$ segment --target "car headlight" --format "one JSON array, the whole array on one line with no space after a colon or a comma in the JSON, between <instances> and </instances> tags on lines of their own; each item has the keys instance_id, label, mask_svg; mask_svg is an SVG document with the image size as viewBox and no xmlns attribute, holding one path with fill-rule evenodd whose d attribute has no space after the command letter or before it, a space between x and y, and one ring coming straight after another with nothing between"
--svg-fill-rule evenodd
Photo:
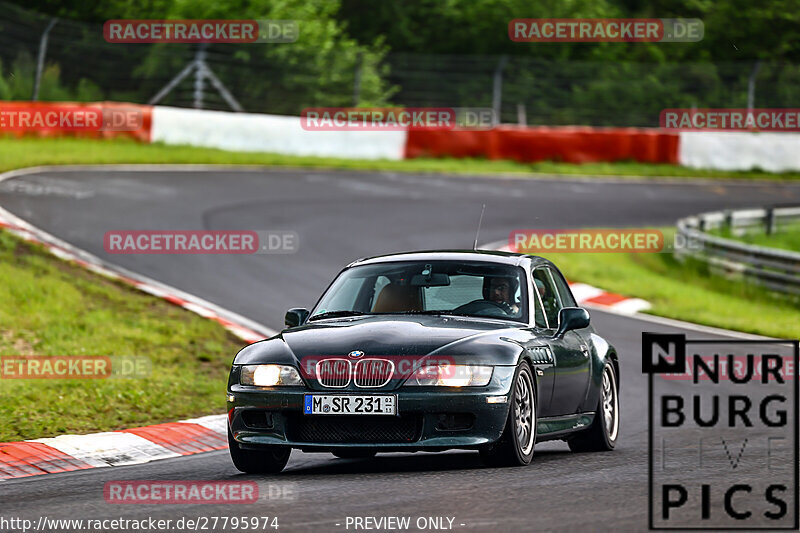
<instances>
[{"instance_id":1,"label":"car headlight","mask_svg":"<svg viewBox=\"0 0 800 533\"><path fill-rule=\"evenodd\" d=\"M405 386L442 386L453 387L476 386L486 386L491 379L493 367L488 366L441 364L421 366L407 379Z\"/></svg>"},{"instance_id":2,"label":"car headlight","mask_svg":"<svg viewBox=\"0 0 800 533\"><path fill-rule=\"evenodd\" d=\"M265 386L281 386L302 385L302 381L298 372L294 367L286 365L263 364L265 365L246 365L241 368L240 384L244 385Z\"/></svg>"}]
</instances>

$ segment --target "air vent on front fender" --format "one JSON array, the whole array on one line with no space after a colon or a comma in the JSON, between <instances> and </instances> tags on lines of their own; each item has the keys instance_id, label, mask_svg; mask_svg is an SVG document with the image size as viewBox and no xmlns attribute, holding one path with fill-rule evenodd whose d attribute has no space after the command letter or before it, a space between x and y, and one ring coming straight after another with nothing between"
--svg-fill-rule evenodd
<instances>
[{"instance_id":1,"label":"air vent on front fender","mask_svg":"<svg viewBox=\"0 0 800 533\"><path fill-rule=\"evenodd\" d=\"M553 357L549 347L540 346L538 347L531 347L527 348L527 349L531 356L533 363L538 364L549 364L553 363Z\"/></svg>"}]
</instances>

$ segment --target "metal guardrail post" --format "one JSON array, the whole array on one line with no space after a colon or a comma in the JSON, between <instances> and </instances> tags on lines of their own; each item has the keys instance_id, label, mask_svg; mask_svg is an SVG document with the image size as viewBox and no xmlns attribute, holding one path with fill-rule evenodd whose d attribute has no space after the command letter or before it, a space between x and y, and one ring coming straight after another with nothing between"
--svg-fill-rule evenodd
<instances>
[{"instance_id":1,"label":"metal guardrail post","mask_svg":"<svg viewBox=\"0 0 800 533\"><path fill-rule=\"evenodd\" d=\"M775 227L776 223L775 216L775 209L771 206L767 211L765 219L766 223L766 235L773 235L775 232Z\"/></svg>"},{"instance_id":2,"label":"metal guardrail post","mask_svg":"<svg viewBox=\"0 0 800 533\"><path fill-rule=\"evenodd\" d=\"M361 97L361 82L363 63L363 51L358 51L354 67L353 101L353 107L358 107Z\"/></svg>"},{"instance_id":3,"label":"metal guardrail post","mask_svg":"<svg viewBox=\"0 0 800 533\"><path fill-rule=\"evenodd\" d=\"M199 66L195 70L194 89L193 93L194 99L194 103L193 105L195 109L203 109L204 85L204 72L202 66L205 63L207 43L202 43L198 45L195 57L195 63Z\"/></svg>"},{"instance_id":4,"label":"metal guardrail post","mask_svg":"<svg viewBox=\"0 0 800 533\"><path fill-rule=\"evenodd\" d=\"M34 87L32 97L32 101L37 101L38 99L40 84L45 60L49 34L52 29L58 21L58 19L53 17L44 31L41 37L37 62L36 74L34 83Z\"/></svg>"},{"instance_id":5,"label":"metal guardrail post","mask_svg":"<svg viewBox=\"0 0 800 533\"><path fill-rule=\"evenodd\" d=\"M747 102L747 106L748 112L751 112L754 107L755 91L756 79L760 71L762 66L762 61L758 59L754 65L748 80Z\"/></svg>"},{"instance_id":6,"label":"metal guardrail post","mask_svg":"<svg viewBox=\"0 0 800 533\"><path fill-rule=\"evenodd\" d=\"M521 102L517 104L517 113L518 125L522 126L526 126L527 124L526 108L525 104Z\"/></svg>"},{"instance_id":7,"label":"metal guardrail post","mask_svg":"<svg viewBox=\"0 0 800 533\"><path fill-rule=\"evenodd\" d=\"M508 57L504 55L500 57L500 58L494 72L493 79L492 104L498 124L502 122L501 114L502 106L502 91L503 71L508 61Z\"/></svg>"}]
</instances>

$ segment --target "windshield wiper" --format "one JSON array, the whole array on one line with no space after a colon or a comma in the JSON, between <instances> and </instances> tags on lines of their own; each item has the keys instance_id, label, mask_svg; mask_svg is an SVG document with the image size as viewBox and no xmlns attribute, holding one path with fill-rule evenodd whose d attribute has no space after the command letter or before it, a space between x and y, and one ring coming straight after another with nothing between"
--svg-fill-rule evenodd
<instances>
[{"instance_id":1,"label":"windshield wiper","mask_svg":"<svg viewBox=\"0 0 800 533\"><path fill-rule=\"evenodd\" d=\"M519 320L510 317L506 317L460 313L451 311L435 310L429 310L425 311L407 311L398 314L409 315L424 315L443 316L464 317L478 320L491 319L515 322L519 322Z\"/></svg>"},{"instance_id":2,"label":"windshield wiper","mask_svg":"<svg viewBox=\"0 0 800 533\"><path fill-rule=\"evenodd\" d=\"M330 311L318 314L315 315L309 318L309 321L320 319L355 316L363 315L367 314L361 311L347 310L339 310L335 311Z\"/></svg>"},{"instance_id":3,"label":"windshield wiper","mask_svg":"<svg viewBox=\"0 0 800 533\"><path fill-rule=\"evenodd\" d=\"M448 316L476 316L460 313L456 313L452 311L440 310L426 310L424 311L406 311L399 314L420 315Z\"/></svg>"}]
</instances>

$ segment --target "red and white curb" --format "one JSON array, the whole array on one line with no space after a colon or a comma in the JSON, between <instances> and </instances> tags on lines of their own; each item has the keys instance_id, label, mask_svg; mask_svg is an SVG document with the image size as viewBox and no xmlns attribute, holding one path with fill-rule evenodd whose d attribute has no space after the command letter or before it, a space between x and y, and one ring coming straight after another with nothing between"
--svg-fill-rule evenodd
<instances>
[{"instance_id":1,"label":"red and white curb","mask_svg":"<svg viewBox=\"0 0 800 533\"><path fill-rule=\"evenodd\" d=\"M81 435L68 435L18 442L0 443L0 480L100 467L138 464L156 460L227 448L227 423L225 415L213 415L200 418L110 432ZM193 295L107 262L64 241L32 225L0 207L0 227L28 241L40 244L54 255L109 278L121 281L140 290L173 303L206 318L216 321L245 342L252 343L277 334L274 330ZM0 173L0 182L15 177L53 169L38 167Z\"/></svg>"},{"instance_id":2,"label":"red and white curb","mask_svg":"<svg viewBox=\"0 0 800 533\"><path fill-rule=\"evenodd\" d=\"M651 308L651 304L643 299L637 298L633 298L610 292L584 283L572 282L568 282L571 290L578 304L589 308L595 308L607 310L626 315L633 315ZM489 244L483 248L500 251L517 252L516 248L512 248L507 242L503 241Z\"/></svg>"},{"instance_id":3,"label":"red and white curb","mask_svg":"<svg viewBox=\"0 0 800 533\"><path fill-rule=\"evenodd\" d=\"M145 463L155 460L177 457L227 448L227 421L225 415L214 415L199 418L116 431L81 435L68 435L18 442L0 443L0 480L103 467L131 465Z\"/></svg>"}]
</instances>

